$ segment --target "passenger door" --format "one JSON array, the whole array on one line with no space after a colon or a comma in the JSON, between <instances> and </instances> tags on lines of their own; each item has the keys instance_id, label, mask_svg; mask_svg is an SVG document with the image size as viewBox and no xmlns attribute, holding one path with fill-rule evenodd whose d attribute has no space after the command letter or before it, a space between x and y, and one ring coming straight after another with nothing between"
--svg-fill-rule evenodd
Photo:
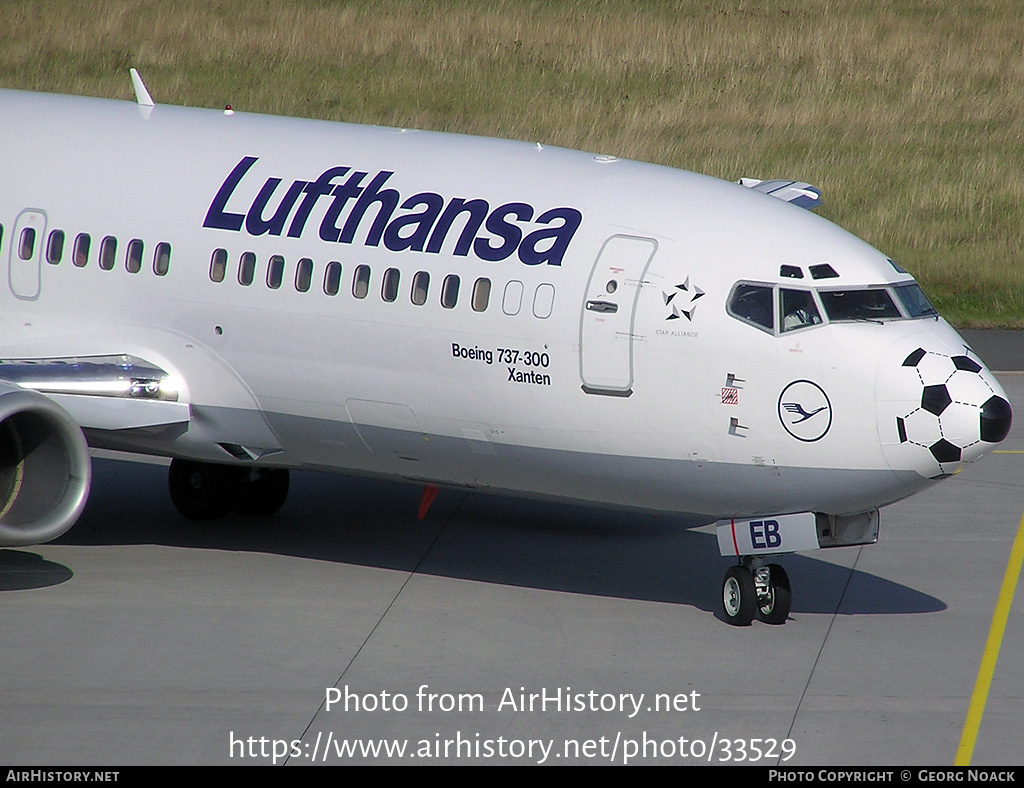
<instances>
[{"instance_id":1,"label":"passenger door","mask_svg":"<svg viewBox=\"0 0 1024 788\"><path fill-rule=\"evenodd\" d=\"M633 369L634 319L643 279L657 249L657 243L654 239L623 235L615 235L606 240L594 264L586 288L580 323L580 372L584 391L591 395L628 396L632 393Z\"/></svg>"}]
</instances>

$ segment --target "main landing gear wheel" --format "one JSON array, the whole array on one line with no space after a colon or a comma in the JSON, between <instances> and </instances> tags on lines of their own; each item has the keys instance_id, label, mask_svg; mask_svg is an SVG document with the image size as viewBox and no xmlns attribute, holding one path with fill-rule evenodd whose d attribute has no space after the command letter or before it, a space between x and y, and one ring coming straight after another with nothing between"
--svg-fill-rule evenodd
<instances>
[{"instance_id":1,"label":"main landing gear wheel","mask_svg":"<svg viewBox=\"0 0 1024 788\"><path fill-rule=\"evenodd\" d=\"M274 468L250 468L177 459L171 461L168 479L170 492L173 503L180 513L188 519L207 520L222 518L233 510L242 516L269 516L278 511L285 502L289 489L289 470Z\"/></svg>"},{"instance_id":2,"label":"main landing gear wheel","mask_svg":"<svg viewBox=\"0 0 1024 788\"><path fill-rule=\"evenodd\" d=\"M232 510L238 474L237 468L229 466L185 460L175 459L171 461L168 478L171 498L175 506L181 514L190 519L208 520L222 517Z\"/></svg>"},{"instance_id":3,"label":"main landing gear wheel","mask_svg":"<svg viewBox=\"0 0 1024 788\"><path fill-rule=\"evenodd\" d=\"M251 516L269 516L277 512L286 501L289 489L289 473L288 469L268 468L252 468L250 469L241 469L238 479L233 508L237 514Z\"/></svg>"},{"instance_id":4,"label":"main landing gear wheel","mask_svg":"<svg viewBox=\"0 0 1024 788\"><path fill-rule=\"evenodd\" d=\"M751 571L744 566L733 566L727 570L723 584L723 610L727 622L735 626L750 626L758 607L758 599Z\"/></svg>"},{"instance_id":5,"label":"main landing gear wheel","mask_svg":"<svg viewBox=\"0 0 1024 788\"><path fill-rule=\"evenodd\" d=\"M758 609L759 617L766 623L774 625L784 624L790 611L791 601L791 589L788 576L783 567L777 564L770 564L755 571L759 573L768 573L767 581L762 589L761 583L756 583L758 595Z\"/></svg>"}]
</instances>

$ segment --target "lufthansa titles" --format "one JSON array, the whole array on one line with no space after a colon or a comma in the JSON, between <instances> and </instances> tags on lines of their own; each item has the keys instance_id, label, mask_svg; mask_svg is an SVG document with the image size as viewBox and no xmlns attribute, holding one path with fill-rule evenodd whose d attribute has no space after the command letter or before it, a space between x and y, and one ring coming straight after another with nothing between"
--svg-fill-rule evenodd
<instances>
[{"instance_id":1,"label":"lufthansa titles","mask_svg":"<svg viewBox=\"0 0 1024 788\"><path fill-rule=\"evenodd\" d=\"M395 173L384 169L372 174L346 166L329 167L312 180L295 179L286 188L281 177L266 177L256 192L259 179L248 175L260 158L246 155L238 162L220 186L207 211L203 227L257 235L307 237L309 228L319 223L317 231L320 240L333 243L354 244L430 254L446 253L466 257L471 254L483 261L496 262L515 257L524 264L559 266L583 218L579 209L565 206L541 210L526 202L515 201L494 205L482 198L447 197L432 191L423 191L407 196L386 185Z\"/></svg>"}]
</instances>

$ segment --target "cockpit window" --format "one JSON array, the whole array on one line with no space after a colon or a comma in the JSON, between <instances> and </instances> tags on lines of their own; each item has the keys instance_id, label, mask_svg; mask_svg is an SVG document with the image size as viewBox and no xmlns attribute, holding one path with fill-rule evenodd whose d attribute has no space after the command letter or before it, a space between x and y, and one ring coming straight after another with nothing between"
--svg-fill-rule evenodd
<instances>
[{"instance_id":1,"label":"cockpit window","mask_svg":"<svg viewBox=\"0 0 1024 788\"><path fill-rule=\"evenodd\" d=\"M780 289L780 309L782 317L781 329L784 332L819 324L823 321L810 291L785 289Z\"/></svg>"},{"instance_id":2,"label":"cockpit window","mask_svg":"<svg viewBox=\"0 0 1024 788\"><path fill-rule=\"evenodd\" d=\"M750 323L769 332L774 332L772 287L763 285L747 284L742 283L735 286L729 305L729 312L742 320Z\"/></svg>"},{"instance_id":3,"label":"cockpit window","mask_svg":"<svg viewBox=\"0 0 1024 788\"><path fill-rule=\"evenodd\" d=\"M918 284L899 285L894 290L908 317L912 318L937 316L937 312Z\"/></svg>"},{"instance_id":4,"label":"cockpit window","mask_svg":"<svg viewBox=\"0 0 1024 788\"><path fill-rule=\"evenodd\" d=\"M886 289L867 289L821 291L820 296L828 318L833 321L878 320L889 319L898 319L903 317Z\"/></svg>"},{"instance_id":5,"label":"cockpit window","mask_svg":"<svg viewBox=\"0 0 1024 788\"><path fill-rule=\"evenodd\" d=\"M833 322L871 321L876 322L937 317L937 312L916 282L911 280L900 283L882 284L847 289L810 287L803 290L785 283L736 282L727 301L727 312L733 317L768 333L778 336L792 331Z\"/></svg>"}]
</instances>

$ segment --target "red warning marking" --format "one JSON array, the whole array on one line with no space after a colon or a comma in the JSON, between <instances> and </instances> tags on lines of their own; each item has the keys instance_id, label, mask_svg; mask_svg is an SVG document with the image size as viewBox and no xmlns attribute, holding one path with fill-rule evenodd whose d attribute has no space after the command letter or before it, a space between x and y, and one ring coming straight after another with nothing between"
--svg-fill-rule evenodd
<instances>
[{"instance_id":1,"label":"red warning marking","mask_svg":"<svg viewBox=\"0 0 1024 788\"><path fill-rule=\"evenodd\" d=\"M438 492L438 487L434 485L425 485L417 515L417 519L421 520L424 519Z\"/></svg>"}]
</instances>

